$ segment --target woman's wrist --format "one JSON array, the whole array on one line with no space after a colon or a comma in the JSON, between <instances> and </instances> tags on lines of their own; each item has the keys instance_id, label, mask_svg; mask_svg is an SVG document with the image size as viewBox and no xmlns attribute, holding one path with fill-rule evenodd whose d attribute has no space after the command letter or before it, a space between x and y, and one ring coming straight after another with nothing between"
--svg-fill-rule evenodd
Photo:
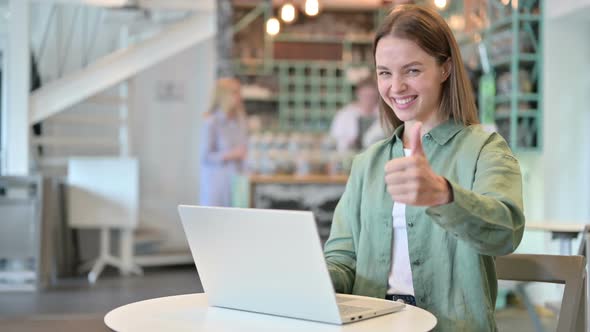
<instances>
[{"instance_id":1,"label":"woman's wrist","mask_svg":"<svg viewBox=\"0 0 590 332\"><path fill-rule=\"evenodd\" d=\"M451 203L453 200L453 193L452 188L450 184L447 180L447 179L441 176L439 176L439 181L441 185L442 190L441 191L441 196L440 203L437 205L443 205Z\"/></svg>"}]
</instances>

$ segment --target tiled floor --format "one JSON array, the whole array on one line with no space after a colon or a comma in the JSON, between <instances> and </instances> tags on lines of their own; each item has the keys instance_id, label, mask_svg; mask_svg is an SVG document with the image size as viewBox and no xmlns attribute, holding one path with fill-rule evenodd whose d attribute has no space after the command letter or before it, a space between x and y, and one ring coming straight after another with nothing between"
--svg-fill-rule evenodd
<instances>
[{"instance_id":1,"label":"tiled floor","mask_svg":"<svg viewBox=\"0 0 590 332\"><path fill-rule=\"evenodd\" d=\"M147 270L144 277L131 277L121 278L113 271L100 278L96 285L90 287L84 278L66 280L55 288L44 292L36 293L0 293L0 331L21 332L59 331L64 332L83 331L93 332L110 331L103 323L103 316L112 309L125 304L151 298L198 292L202 292L202 288L195 269L189 266ZM524 332L535 331L525 311L520 309L509 309L497 312L498 327L500 331L513 331ZM543 323L548 331L555 331L556 322L554 318L544 318Z\"/></svg>"},{"instance_id":2,"label":"tiled floor","mask_svg":"<svg viewBox=\"0 0 590 332\"><path fill-rule=\"evenodd\" d=\"M54 315L66 312L71 314L106 313L113 308L129 303L151 298L189 293L202 292L202 287L195 269L191 267L176 267L163 269L146 270L143 277L134 276L126 277L119 277L115 270L109 270L107 274L101 277L94 286L89 285L85 278L81 278L63 281L56 287L40 293L0 293L0 317L30 315Z\"/></svg>"},{"instance_id":3,"label":"tiled floor","mask_svg":"<svg viewBox=\"0 0 590 332\"><path fill-rule=\"evenodd\" d=\"M63 281L55 288L39 293L0 293L0 331L20 332L55 331L65 332L84 331L92 332L109 331L102 321L105 314L113 308L129 303L157 297L199 292L203 291L196 270L192 267L175 267L162 269L147 269L143 277L134 276L122 278L113 270L109 270L94 286L90 286L84 278L80 278Z\"/></svg>"}]
</instances>

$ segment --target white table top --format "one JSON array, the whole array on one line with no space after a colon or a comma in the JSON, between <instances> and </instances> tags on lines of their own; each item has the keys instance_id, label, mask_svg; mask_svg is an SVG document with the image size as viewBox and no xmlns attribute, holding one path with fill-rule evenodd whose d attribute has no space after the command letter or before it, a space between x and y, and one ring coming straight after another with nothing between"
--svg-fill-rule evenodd
<instances>
[{"instance_id":1,"label":"white table top","mask_svg":"<svg viewBox=\"0 0 590 332\"><path fill-rule=\"evenodd\" d=\"M319 332L356 331L370 332L389 331L429 331L435 327L437 321L434 315L423 309L407 305L402 311L342 326L254 313L208 306L205 293L200 293L159 298L133 303L112 310L104 318L106 325L113 330L120 332L135 331L190 331L225 332L292 331Z\"/></svg>"},{"instance_id":2,"label":"white table top","mask_svg":"<svg viewBox=\"0 0 590 332\"><path fill-rule=\"evenodd\" d=\"M566 223L552 222L547 221L543 222L526 222L524 227L528 230L537 230L554 232L567 233L579 233L584 230L585 224Z\"/></svg>"}]
</instances>

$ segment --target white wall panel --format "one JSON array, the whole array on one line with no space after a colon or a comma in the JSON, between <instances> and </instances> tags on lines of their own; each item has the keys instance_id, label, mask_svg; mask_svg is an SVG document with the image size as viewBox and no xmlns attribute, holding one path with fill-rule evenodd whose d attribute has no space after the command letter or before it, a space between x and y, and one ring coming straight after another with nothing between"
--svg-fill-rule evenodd
<instances>
[{"instance_id":1,"label":"white wall panel","mask_svg":"<svg viewBox=\"0 0 590 332\"><path fill-rule=\"evenodd\" d=\"M215 44L213 38L208 40L140 74L133 81L133 112L131 116L132 148L131 153L139 158L141 167L140 212L140 223L160 230L166 234L166 242L164 246L168 248L188 248L176 209L177 204L196 204L198 200L198 174L199 170L198 149L201 118L202 113L206 111L215 73ZM172 86L173 93L163 95L161 89L166 85Z\"/></svg>"}]
</instances>

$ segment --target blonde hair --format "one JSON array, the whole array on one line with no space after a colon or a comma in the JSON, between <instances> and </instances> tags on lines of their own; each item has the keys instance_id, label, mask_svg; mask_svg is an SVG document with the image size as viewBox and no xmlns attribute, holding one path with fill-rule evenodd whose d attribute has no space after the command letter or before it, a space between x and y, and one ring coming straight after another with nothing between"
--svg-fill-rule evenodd
<instances>
[{"instance_id":1,"label":"blonde hair","mask_svg":"<svg viewBox=\"0 0 590 332\"><path fill-rule=\"evenodd\" d=\"M232 113L240 115L245 113L244 107L242 103L235 104L234 97L234 93L240 93L240 82L234 78L221 78L216 81L211 101L207 115L209 115L220 110L226 113Z\"/></svg>"},{"instance_id":2,"label":"blonde hair","mask_svg":"<svg viewBox=\"0 0 590 332\"><path fill-rule=\"evenodd\" d=\"M435 58L438 65L442 65L447 61L451 61L450 75L443 84L441 98L440 110L446 118L452 118L466 126L479 123L476 105L471 85L464 67L459 47L449 27L442 17L435 11L427 7L415 5L398 5L390 12L378 29L375 36L373 46L374 60L377 45L381 38L388 36L393 36L415 42L424 51ZM403 123L395 114L391 108L380 97L380 112L382 123L391 131Z\"/></svg>"}]
</instances>

